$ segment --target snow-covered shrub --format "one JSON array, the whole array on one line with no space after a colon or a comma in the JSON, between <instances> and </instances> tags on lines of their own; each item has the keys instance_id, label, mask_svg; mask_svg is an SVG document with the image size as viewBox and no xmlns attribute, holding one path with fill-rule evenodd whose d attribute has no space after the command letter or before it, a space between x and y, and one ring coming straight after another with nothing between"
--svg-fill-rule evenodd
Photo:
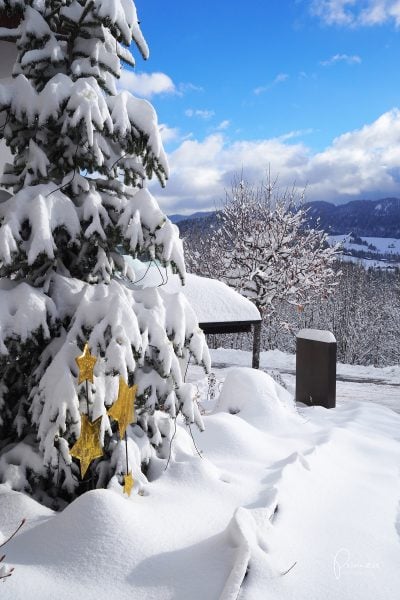
<instances>
[{"instance_id":1,"label":"snow-covered shrub","mask_svg":"<svg viewBox=\"0 0 400 600\"><path fill-rule=\"evenodd\" d=\"M142 291L128 288L136 278L123 253L171 267L184 281L185 269L178 229L163 214L145 185L155 175L163 186L168 176L168 166L160 137L156 113L148 102L116 90L116 80L120 76L121 62L134 66L134 58L128 48L133 41L146 59L149 51L141 32L134 3L129 0L48 0L44 1L0 0L0 10L18 11L22 19L16 29L0 29L0 39L15 40L19 52L11 80L0 85L0 111L7 111L7 121L1 133L14 155L13 163L6 166L1 182L15 194L0 204L0 384L0 479L49 503L51 497L70 499L90 486L105 486L120 473L121 442L106 413L117 397L119 376L138 385L137 402L138 423L128 449L135 476L171 432L170 420L180 412L191 422L203 427L191 384L184 384L179 363L191 354L207 368L209 360L204 338L190 307L182 299L177 307L171 305L160 288ZM101 438L105 456L91 466L86 483L80 486L77 467L68 451L79 435L82 413L88 413L91 420L102 417ZM86 342L98 359L86 402L85 386L78 387L76 359ZM162 412L169 414L166 426Z\"/></svg>"}]
</instances>

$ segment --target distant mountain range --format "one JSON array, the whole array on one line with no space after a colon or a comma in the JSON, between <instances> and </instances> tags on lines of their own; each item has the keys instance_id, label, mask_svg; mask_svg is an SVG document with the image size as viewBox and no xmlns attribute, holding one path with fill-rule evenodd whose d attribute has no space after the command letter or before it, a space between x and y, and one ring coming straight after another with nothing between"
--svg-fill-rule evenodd
<instances>
[{"instance_id":1,"label":"distant mountain range","mask_svg":"<svg viewBox=\"0 0 400 600\"><path fill-rule=\"evenodd\" d=\"M305 207L308 211L308 218L310 226L317 226L332 235L351 234L362 237L383 237L400 238L400 198L385 198L380 200L361 200L351 201L342 205L336 205L322 201L306 203ZM199 233L216 222L215 212L197 212L190 216L176 215L171 215L170 219L179 226L182 236L190 232Z\"/></svg>"},{"instance_id":2,"label":"distant mountain range","mask_svg":"<svg viewBox=\"0 0 400 600\"><path fill-rule=\"evenodd\" d=\"M377 201L365 200L359 200L340 205L334 205L330 203L319 201L306 204L310 224L315 226L319 218L319 227L333 235L350 233L362 237L385 237L400 238L400 198L385 198Z\"/></svg>"},{"instance_id":3,"label":"distant mountain range","mask_svg":"<svg viewBox=\"0 0 400 600\"><path fill-rule=\"evenodd\" d=\"M172 222L173 223L177 224L182 222L183 221L201 218L207 217L208 216L214 214L214 211L210 211L206 212L205 211L203 212L196 212L190 215L173 214L168 217Z\"/></svg>"}]
</instances>

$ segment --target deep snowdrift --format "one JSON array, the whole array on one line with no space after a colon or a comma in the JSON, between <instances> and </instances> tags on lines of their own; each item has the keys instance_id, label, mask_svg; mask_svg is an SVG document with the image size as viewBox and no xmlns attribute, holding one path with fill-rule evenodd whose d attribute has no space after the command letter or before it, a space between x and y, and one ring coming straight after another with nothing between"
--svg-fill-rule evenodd
<instances>
[{"instance_id":1,"label":"deep snowdrift","mask_svg":"<svg viewBox=\"0 0 400 600\"><path fill-rule=\"evenodd\" d=\"M204 416L206 432L193 432L203 458L198 457L185 424L179 424L168 471L163 472L163 461L154 464L142 494L126 499L113 490L97 490L80 497L59 515L0 485L0 531L5 538L25 515L28 523L6 547L8 565L16 566L14 574L0 587L4 600L64 600L75 599L202 600L235 599L245 574L240 600L292 600L394 600L400 588L400 527L399 512L400 416L378 405L350 402L333 410L301 407L297 413L288 393L262 372L236 368L230 370L214 412Z\"/></svg>"}]
</instances>

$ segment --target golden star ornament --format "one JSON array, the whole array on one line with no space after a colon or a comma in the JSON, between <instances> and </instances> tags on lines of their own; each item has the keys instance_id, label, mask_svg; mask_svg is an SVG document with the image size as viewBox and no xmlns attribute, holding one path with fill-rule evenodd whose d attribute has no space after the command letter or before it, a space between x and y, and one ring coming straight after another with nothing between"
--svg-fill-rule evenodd
<instances>
[{"instance_id":1,"label":"golden star ornament","mask_svg":"<svg viewBox=\"0 0 400 600\"><path fill-rule=\"evenodd\" d=\"M124 483L123 492L130 496L134 485L134 480L131 472L128 473L128 474L124 476Z\"/></svg>"},{"instance_id":2,"label":"golden star ornament","mask_svg":"<svg viewBox=\"0 0 400 600\"><path fill-rule=\"evenodd\" d=\"M83 414L81 417L81 430L80 437L70 450L70 455L80 460L80 467L81 477L83 479L92 461L103 456L103 450L100 443L100 431L102 419L101 416L92 423L89 420L87 415Z\"/></svg>"},{"instance_id":3,"label":"golden star ornament","mask_svg":"<svg viewBox=\"0 0 400 600\"><path fill-rule=\"evenodd\" d=\"M119 390L117 399L108 411L108 415L113 419L118 422L118 427L120 435L120 439L124 438L127 427L135 420L134 407L134 402L138 386L133 384L132 388L128 386L122 377L119 378Z\"/></svg>"},{"instance_id":4,"label":"golden star ornament","mask_svg":"<svg viewBox=\"0 0 400 600\"><path fill-rule=\"evenodd\" d=\"M97 361L97 358L91 354L87 342L84 347L83 354L75 359L79 369L78 384L80 384L88 379L93 384L93 375L94 367Z\"/></svg>"}]
</instances>

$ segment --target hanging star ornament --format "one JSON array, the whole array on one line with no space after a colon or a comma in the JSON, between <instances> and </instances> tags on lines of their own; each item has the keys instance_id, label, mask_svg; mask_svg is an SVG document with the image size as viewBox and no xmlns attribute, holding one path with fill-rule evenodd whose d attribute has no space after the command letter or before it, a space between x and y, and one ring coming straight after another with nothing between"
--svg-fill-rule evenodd
<instances>
[{"instance_id":1,"label":"hanging star ornament","mask_svg":"<svg viewBox=\"0 0 400 600\"><path fill-rule=\"evenodd\" d=\"M87 415L83 414L81 417L81 432L79 438L70 451L71 456L80 460L80 467L81 477L83 479L92 461L103 456L103 450L100 444L100 431L102 418L101 416L92 423L89 420Z\"/></svg>"},{"instance_id":2,"label":"hanging star ornament","mask_svg":"<svg viewBox=\"0 0 400 600\"><path fill-rule=\"evenodd\" d=\"M133 479L132 472L129 472L128 474L124 476L124 483L123 492L130 496L131 494L132 489L134 485L134 481Z\"/></svg>"},{"instance_id":3,"label":"hanging star ornament","mask_svg":"<svg viewBox=\"0 0 400 600\"><path fill-rule=\"evenodd\" d=\"M132 388L128 386L122 377L119 378L119 390L117 399L110 409L108 411L108 415L113 419L118 422L118 426L120 435L120 440L124 438L127 427L135 420L134 411L134 402L138 386L133 384Z\"/></svg>"},{"instance_id":4,"label":"hanging star ornament","mask_svg":"<svg viewBox=\"0 0 400 600\"><path fill-rule=\"evenodd\" d=\"M78 385L87 380L93 383L93 375L94 367L97 361L97 358L91 354L87 342L84 347L83 354L75 359L79 369Z\"/></svg>"}]
</instances>

